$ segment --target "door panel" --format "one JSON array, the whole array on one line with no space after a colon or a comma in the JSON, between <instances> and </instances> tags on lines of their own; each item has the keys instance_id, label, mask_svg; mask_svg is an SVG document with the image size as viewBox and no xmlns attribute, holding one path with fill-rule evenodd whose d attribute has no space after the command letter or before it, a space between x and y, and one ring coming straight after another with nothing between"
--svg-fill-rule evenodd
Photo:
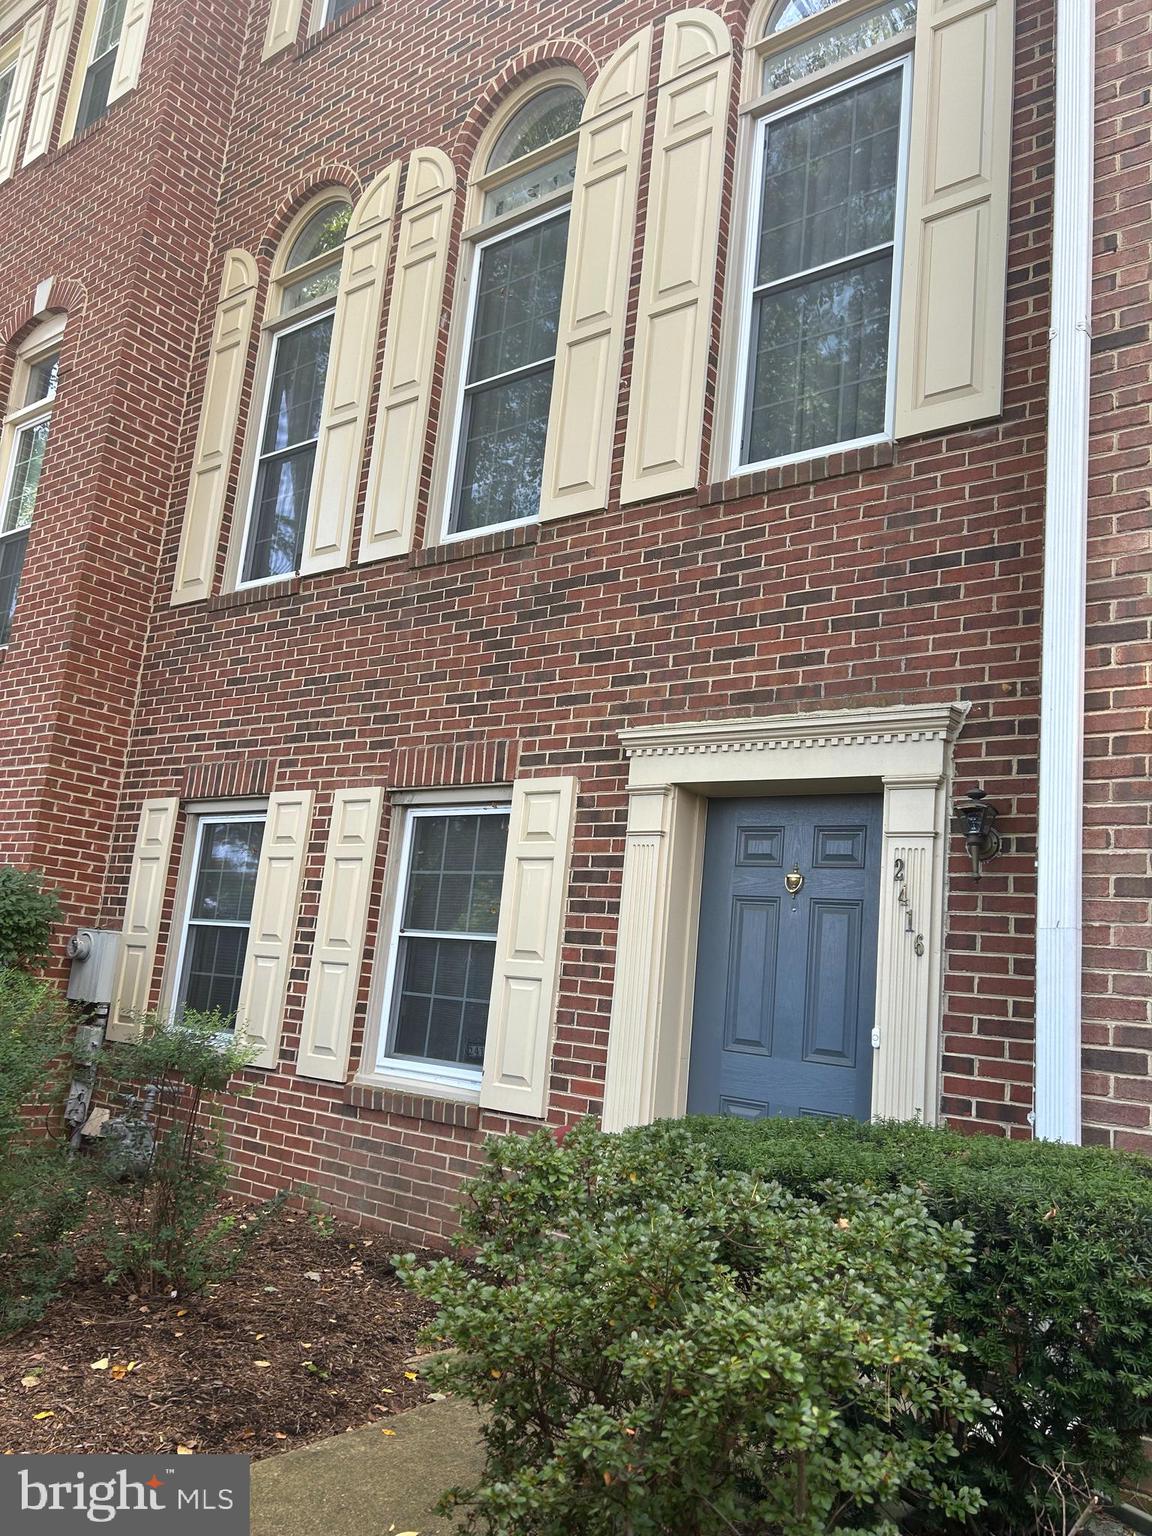
<instances>
[{"instance_id":1,"label":"door panel","mask_svg":"<svg viewBox=\"0 0 1152 1536\"><path fill-rule=\"evenodd\" d=\"M723 1113L751 1119L771 1115L868 1118L870 1110L882 808L880 795L713 801L709 811L702 895L688 1105L690 1113Z\"/></svg>"}]
</instances>

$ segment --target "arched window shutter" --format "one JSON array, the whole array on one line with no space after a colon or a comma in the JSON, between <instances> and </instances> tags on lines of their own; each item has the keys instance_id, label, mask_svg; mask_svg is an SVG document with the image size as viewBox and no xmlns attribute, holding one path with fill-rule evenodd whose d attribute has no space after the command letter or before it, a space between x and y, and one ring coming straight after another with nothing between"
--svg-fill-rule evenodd
<instances>
[{"instance_id":1,"label":"arched window shutter","mask_svg":"<svg viewBox=\"0 0 1152 1536\"><path fill-rule=\"evenodd\" d=\"M384 792L379 788L360 788L336 791L322 879L316 932L296 1069L298 1075L342 1083L347 1073L352 1030L364 953L364 940Z\"/></svg>"},{"instance_id":2,"label":"arched window shutter","mask_svg":"<svg viewBox=\"0 0 1152 1536\"><path fill-rule=\"evenodd\" d=\"M349 563L357 492L367 436L369 404L373 382L400 166L396 161L371 184L354 209L345 242L341 279L333 324L332 343L301 568L304 575L343 567Z\"/></svg>"},{"instance_id":3,"label":"arched window shutter","mask_svg":"<svg viewBox=\"0 0 1152 1536\"><path fill-rule=\"evenodd\" d=\"M261 1050L251 1065L273 1069L278 1062L281 1025L291 965L313 798L311 790L273 793L270 797L253 898L249 943L237 1008L238 1028L250 1044Z\"/></svg>"},{"instance_id":4,"label":"arched window shutter","mask_svg":"<svg viewBox=\"0 0 1152 1536\"><path fill-rule=\"evenodd\" d=\"M664 30L633 369L629 405L622 493L624 503L686 491L698 484L731 90L732 64L729 34L722 20L712 12L692 8L670 16Z\"/></svg>"},{"instance_id":5,"label":"arched window shutter","mask_svg":"<svg viewBox=\"0 0 1152 1536\"><path fill-rule=\"evenodd\" d=\"M565 914L577 784L573 777L518 780L513 790L480 1103L483 1108L534 1118L543 1118L547 1095Z\"/></svg>"},{"instance_id":6,"label":"arched window shutter","mask_svg":"<svg viewBox=\"0 0 1152 1536\"><path fill-rule=\"evenodd\" d=\"M39 10L28 19L23 31L6 113L0 126L0 182L6 181L13 174L19 137L43 28L45 10Z\"/></svg>"},{"instance_id":7,"label":"arched window shutter","mask_svg":"<svg viewBox=\"0 0 1152 1536\"><path fill-rule=\"evenodd\" d=\"M917 13L914 88L896 383L896 434L904 437L998 415L1002 401L1010 167L1014 20L1012 0L922 0Z\"/></svg>"},{"instance_id":8,"label":"arched window shutter","mask_svg":"<svg viewBox=\"0 0 1152 1536\"><path fill-rule=\"evenodd\" d=\"M27 164L48 150L77 15L79 0L56 0L38 86L35 96L22 164Z\"/></svg>"},{"instance_id":9,"label":"arched window shutter","mask_svg":"<svg viewBox=\"0 0 1152 1536\"><path fill-rule=\"evenodd\" d=\"M360 562L378 560L411 549L435 365L454 202L455 174L450 160L437 149L417 149L410 158L400 227L396 271L389 305L382 378L359 555Z\"/></svg>"},{"instance_id":10,"label":"arched window shutter","mask_svg":"<svg viewBox=\"0 0 1152 1536\"><path fill-rule=\"evenodd\" d=\"M109 102L115 101L137 86L151 16L153 0L128 0L108 96Z\"/></svg>"},{"instance_id":11,"label":"arched window shutter","mask_svg":"<svg viewBox=\"0 0 1152 1536\"><path fill-rule=\"evenodd\" d=\"M540 514L545 519L607 508L629 287L636 229L637 201L651 59L652 31L650 25L623 46L608 64L590 91L582 119L558 342L555 384L551 402Z\"/></svg>"},{"instance_id":12,"label":"arched window shutter","mask_svg":"<svg viewBox=\"0 0 1152 1536\"><path fill-rule=\"evenodd\" d=\"M200 420L171 600L173 605L208 598L211 594L238 416L256 304L258 276L255 260L246 252L234 248L225 257Z\"/></svg>"},{"instance_id":13,"label":"arched window shutter","mask_svg":"<svg viewBox=\"0 0 1152 1536\"><path fill-rule=\"evenodd\" d=\"M266 60L296 42L299 32L302 10L302 0L272 0L271 8L262 53L262 60Z\"/></svg>"},{"instance_id":14,"label":"arched window shutter","mask_svg":"<svg viewBox=\"0 0 1152 1536\"><path fill-rule=\"evenodd\" d=\"M111 1040L135 1039L139 1031L139 1018L148 1009L179 802L175 796L145 800L141 810L125 909L122 941L107 1033Z\"/></svg>"}]
</instances>

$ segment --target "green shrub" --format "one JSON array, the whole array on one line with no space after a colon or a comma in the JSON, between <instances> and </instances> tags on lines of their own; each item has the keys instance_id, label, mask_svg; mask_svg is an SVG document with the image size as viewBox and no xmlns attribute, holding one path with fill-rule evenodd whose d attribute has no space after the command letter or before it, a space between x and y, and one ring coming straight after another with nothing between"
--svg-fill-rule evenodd
<instances>
[{"instance_id":1,"label":"green shrub","mask_svg":"<svg viewBox=\"0 0 1152 1536\"><path fill-rule=\"evenodd\" d=\"M959 1223L974 1235L974 1267L952 1269L941 1321L968 1346L960 1362L972 1388L996 1402L998 1415L967 1433L954 1475L979 1486L988 1505L975 1522L926 1521L924 1530L1012 1534L1064 1530L1066 1500L1085 1504L1090 1488L1109 1494L1140 1464L1140 1436L1152 1432L1152 1162L1105 1151L987 1137L966 1137L913 1124L859 1125L848 1121L698 1119L686 1123L720 1166L777 1181L797 1196L824 1199L824 1181L851 1181L875 1192L914 1188L938 1223Z\"/></svg>"},{"instance_id":2,"label":"green shrub","mask_svg":"<svg viewBox=\"0 0 1152 1536\"><path fill-rule=\"evenodd\" d=\"M244 1222L233 1212L218 1213L228 1182L227 1150L221 1116L222 1095L244 1091L234 1080L256 1052L230 1032L230 1022L218 1015L185 1012L175 1024L152 1017L143 1021L139 1040L118 1045L102 1062L102 1073L115 1085L111 1093L113 1118L105 1128L100 1191L109 1216L98 1237L108 1284L126 1283L141 1296L162 1288L192 1293L235 1272L266 1218L282 1201L273 1201Z\"/></svg>"},{"instance_id":3,"label":"green shrub","mask_svg":"<svg viewBox=\"0 0 1152 1536\"><path fill-rule=\"evenodd\" d=\"M490 1142L485 1167L471 1184L459 1242L476 1250L467 1264L445 1259L419 1270L411 1257L400 1266L409 1285L440 1308L430 1337L456 1346L432 1377L485 1410L486 1472L478 1489L457 1490L449 1502L471 1504L467 1527L510 1536L690 1536L779 1532L781 1536L894 1536L902 1508L911 1501L957 1514L978 1509L979 1498L943 1474L955 1452L949 1427L975 1422L984 1407L955 1370L955 1342L935 1331L932 1314L952 1272L968 1263L968 1238L931 1221L914 1196L840 1194L818 1206L739 1173L717 1173L681 1127L607 1138L585 1123L558 1145L548 1134Z\"/></svg>"},{"instance_id":4,"label":"green shrub","mask_svg":"<svg viewBox=\"0 0 1152 1536\"><path fill-rule=\"evenodd\" d=\"M56 892L42 888L43 875L38 872L0 866L0 968L33 968L48 958L53 926L61 919L61 909Z\"/></svg>"},{"instance_id":5,"label":"green shrub","mask_svg":"<svg viewBox=\"0 0 1152 1536\"><path fill-rule=\"evenodd\" d=\"M0 969L0 1337L39 1317L73 1267L73 1252L63 1240L83 1215L83 1195L78 1168L66 1155L60 1120L63 1083L60 1070L66 1059L66 1042L70 1027L65 1005L55 989L16 970Z\"/></svg>"}]
</instances>

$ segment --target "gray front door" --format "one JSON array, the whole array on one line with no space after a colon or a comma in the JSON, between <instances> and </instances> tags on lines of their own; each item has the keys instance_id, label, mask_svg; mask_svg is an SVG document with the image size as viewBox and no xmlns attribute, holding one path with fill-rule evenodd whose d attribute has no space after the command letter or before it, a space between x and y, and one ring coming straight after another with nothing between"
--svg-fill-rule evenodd
<instances>
[{"instance_id":1,"label":"gray front door","mask_svg":"<svg viewBox=\"0 0 1152 1536\"><path fill-rule=\"evenodd\" d=\"M714 800L709 808L703 881L688 1100L688 1112L744 1116L843 1116L867 1120L870 1110L882 815L880 795Z\"/></svg>"}]
</instances>

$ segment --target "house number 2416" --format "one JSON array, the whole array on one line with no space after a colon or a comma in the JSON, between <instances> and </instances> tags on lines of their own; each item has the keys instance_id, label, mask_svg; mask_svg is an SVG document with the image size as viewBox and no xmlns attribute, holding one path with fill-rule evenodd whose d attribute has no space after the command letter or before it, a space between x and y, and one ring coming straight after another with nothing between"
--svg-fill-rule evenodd
<instances>
[{"instance_id":1,"label":"house number 2416","mask_svg":"<svg viewBox=\"0 0 1152 1536\"><path fill-rule=\"evenodd\" d=\"M905 908L905 933L915 934L913 949L917 957L923 956L925 949L923 934L916 931L914 917L907 892L906 875L906 860L902 857L895 857L893 869L893 879L899 886L897 897L898 904Z\"/></svg>"}]
</instances>

